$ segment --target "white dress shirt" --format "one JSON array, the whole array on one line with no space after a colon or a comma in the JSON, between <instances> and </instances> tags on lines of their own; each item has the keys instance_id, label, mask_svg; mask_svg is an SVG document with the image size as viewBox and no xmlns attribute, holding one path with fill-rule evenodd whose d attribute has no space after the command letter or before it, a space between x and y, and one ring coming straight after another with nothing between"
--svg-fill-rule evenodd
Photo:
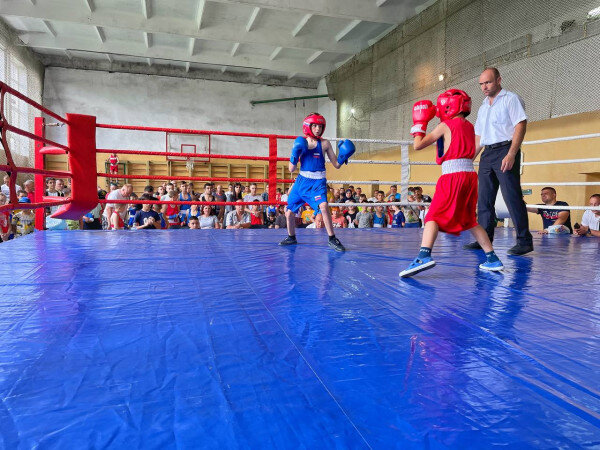
<instances>
[{"instance_id":1,"label":"white dress shirt","mask_svg":"<svg viewBox=\"0 0 600 450\"><path fill-rule=\"evenodd\" d=\"M524 107L524 103L520 96L512 92L502 89L495 98L493 104L490 106L488 97L486 97L478 111L477 118L475 125L475 134L480 137L480 145L484 146L506 141L512 140L515 127L518 123L527 119Z\"/></svg>"}]
</instances>

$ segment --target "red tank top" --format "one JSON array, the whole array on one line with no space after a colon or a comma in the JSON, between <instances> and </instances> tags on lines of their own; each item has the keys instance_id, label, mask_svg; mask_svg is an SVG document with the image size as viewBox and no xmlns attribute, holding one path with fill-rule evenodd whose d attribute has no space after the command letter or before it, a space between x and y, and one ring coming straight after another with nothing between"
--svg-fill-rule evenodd
<instances>
[{"instance_id":1,"label":"red tank top","mask_svg":"<svg viewBox=\"0 0 600 450\"><path fill-rule=\"evenodd\" d=\"M475 137L474 126L467 120L460 117L456 117L443 122L451 129L451 140L450 145L447 151L442 157L436 156L436 160L437 164L442 164L442 162L449 160L466 158L473 159L475 155Z\"/></svg>"}]
</instances>

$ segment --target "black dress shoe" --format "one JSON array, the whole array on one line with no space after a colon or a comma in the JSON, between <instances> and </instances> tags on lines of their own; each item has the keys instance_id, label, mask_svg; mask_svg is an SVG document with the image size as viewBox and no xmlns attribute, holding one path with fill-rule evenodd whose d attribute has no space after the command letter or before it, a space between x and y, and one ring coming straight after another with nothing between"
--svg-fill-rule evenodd
<instances>
[{"instance_id":1,"label":"black dress shoe","mask_svg":"<svg viewBox=\"0 0 600 450\"><path fill-rule=\"evenodd\" d=\"M517 244L508 250L507 253L511 255L522 255L533 251L534 250L533 245L527 245Z\"/></svg>"},{"instance_id":2,"label":"black dress shoe","mask_svg":"<svg viewBox=\"0 0 600 450\"><path fill-rule=\"evenodd\" d=\"M478 250L482 249L482 248L478 242L474 242L467 244L463 245L463 249L472 250Z\"/></svg>"}]
</instances>

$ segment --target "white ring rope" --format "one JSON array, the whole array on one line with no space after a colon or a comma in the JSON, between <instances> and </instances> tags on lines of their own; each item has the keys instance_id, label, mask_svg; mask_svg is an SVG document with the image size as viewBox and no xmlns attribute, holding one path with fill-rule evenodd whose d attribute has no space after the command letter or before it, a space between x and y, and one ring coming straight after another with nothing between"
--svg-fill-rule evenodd
<instances>
[{"instance_id":1,"label":"white ring rope","mask_svg":"<svg viewBox=\"0 0 600 450\"><path fill-rule=\"evenodd\" d=\"M546 164L560 164L577 163L596 162L600 162L600 158L586 158L584 159L579 159L557 160L538 161L530 162L524 162L520 164L523 166L543 165Z\"/></svg>"},{"instance_id":2,"label":"white ring rope","mask_svg":"<svg viewBox=\"0 0 600 450\"><path fill-rule=\"evenodd\" d=\"M591 206L560 206L540 204L526 204L526 207L531 208L545 209L554 210L593 210L600 211L600 206L595 207Z\"/></svg>"}]
</instances>

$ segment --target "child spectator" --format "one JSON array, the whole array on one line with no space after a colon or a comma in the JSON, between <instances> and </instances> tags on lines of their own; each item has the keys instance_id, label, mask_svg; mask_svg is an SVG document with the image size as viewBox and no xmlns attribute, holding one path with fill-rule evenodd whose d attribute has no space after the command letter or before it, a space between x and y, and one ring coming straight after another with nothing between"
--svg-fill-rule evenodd
<instances>
[{"instance_id":1,"label":"child spectator","mask_svg":"<svg viewBox=\"0 0 600 450\"><path fill-rule=\"evenodd\" d=\"M257 205L251 205L250 210L251 224L251 228L262 228L264 227L263 218L263 214L260 208L260 205L256 204ZM258 202L260 200L254 200L254 202Z\"/></svg>"},{"instance_id":2,"label":"child spectator","mask_svg":"<svg viewBox=\"0 0 600 450\"><path fill-rule=\"evenodd\" d=\"M162 206L164 205L157 204L153 204L152 207L153 211L154 211L159 215L160 223L160 229L167 229L167 222L162 211Z\"/></svg>"},{"instance_id":3,"label":"child spectator","mask_svg":"<svg viewBox=\"0 0 600 450\"><path fill-rule=\"evenodd\" d=\"M9 211L2 211L0 214L0 242L8 241L11 237L12 231L11 220L11 216ZM8 198L4 193L0 193L0 205L3 205L7 204Z\"/></svg>"},{"instance_id":4,"label":"child spectator","mask_svg":"<svg viewBox=\"0 0 600 450\"><path fill-rule=\"evenodd\" d=\"M421 221L419 215L420 215L420 211L418 206L403 206L401 209L405 219L405 223L404 227L409 228L421 228ZM408 195L408 202L415 202L417 198L413 195Z\"/></svg>"},{"instance_id":5,"label":"child spectator","mask_svg":"<svg viewBox=\"0 0 600 450\"><path fill-rule=\"evenodd\" d=\"M276 211L272 210L269 210L265 220L265 227L270 229L274 229L275 228L276 218Z\"/></svg>"},{"instance_id":6,"label":"child spectator","mask_svg":"<svg viewBox=\"0 0 600 450\"><path fill-rule=\"evenodd\" d=\"M357 227L360 228L372 228L373 226L373 214L371 211L372 207L368 207L364 209L366 210L358 213L356 217Z\"/></svg>"},{"instance_id":7,"label":"child spectator","mask_svg":"<svg viewBox=\"0 0 600 450\"><path fill-rule=\"evenodd\" d=\"M342 215L339 207L333 207L331 208L332 214L332 224L334 228L347 228L348 224L347 221Z\"/></svg>"},{"instance_id":8,"label":"child spectator","mask_svg":"<svg viewBox=\"0 0 600 450\"><path fill-rule=\"evenodd\" d=\"M132 228L137 211L138 213L137 205L134 203L128 205L128 215L127 226L128 228ZM129 198L131 200L137 200L138 196L134 193L132 193Z\"/></svg>"},{"instance_id":9,"label":"child spectator","mask_svg":"<svg viewBox=\"0 0 600 450\"><path fill-rule=\"evenodd\" d=\"M277 208L277 214L274 228L277 229L287 229L287 221L285 215L285 206L280 204Z\"/></svg>"},{"instance_id":10,"label":"child spectator","mask_svg":"<svg viewBox=\"0 0 600 450\"><path fill-rule=\"evenodd\" d=\"M16 236L23 236L27 234L33 233L35 224L35 213L30 209L23 209L21 210L17 210L13 212L12 220L11 222L15 232ZM27 204L31 202L27 195L26 191L19 191L19 203Z\"/></svg>"},{"instance_id":11,"label":"child spectator","mask_svg":"<svg viewBox=\"0 0 600 450\"><path fill-rule=\"evenodd\" d=\"M387 218L383 206L376 206L375 208L375 212L373 216L373 227L376 228L383 228L387 227ZM383 194L382 192L382 196L383 198Z\"/></svg>"},{"instance_id":12,"label":"child spectator","mask_svg":"<svg viewBox=\"0 0 600 450\"><path fill-rule=\"evenodd\" d=\"M189 223L190 218L195 217L199 218L202 214L202 210L201 206L193 203L187 211L187 214L186 223L190 224Z\"/></svg>"},{"instance_id":13,"label":"child spectator","mask_svg":"<svg viewBox=\"0 0 600 450\"><path fill-rule=\"evenodd\" d=\"M178 199L180 201L192 201L192 196L189 190L187 183L183 180L180 185L180 191ZM179 205L179 217L181 225L185 225L187 220L189 210L191 205Z\"/></svg>"},{"instance_id":14,"label":"child spectator","mask_svg":"<svg viewBox=\"0 0 600 450\"><path fill-rule=\"evenodd\" d=\"M200 229L200 225L199 218L196 216L190 216L188 219L188 228L191 229Z\"/></svg>"},{"instance_id":15,"label":"child spectator","mask_svg":"<svg viewBox=\"0 0 600 450\"><path fill-rule=\"evenodd\" d=\"M168 228L176 229L180 228L181 224L179 217L179 209L177 204L167 204L163 206L162 211L167 220L168 224ZM176 201L177 194L174 190L170 190L167 195L170 201Z\"/></svg>"},{"instance_id":16,"label":"child spectator","mask_svg":"<svg viewBox=\"0 0 600 450\"><path fill-rule=\"evenodd\" d=\"M393 205L389 207L393 210L392 228L400 228L405 226L406 219L400 207L401 206Z\"/></svg>"},{"instance_id":17,"label":"child spectator","mask_svg":"<svg viewBox=\"0 0 600 450\"><path fill-rule=\"evenodd\" d=\"M356 228L358 224L357 219L357 207L352 205L348 207L348 210L345 216L345 218L348 224L347 228Z\"/></svg>"},{"instance_id":18,"label":"child spectator","mask_svg":"<svg viewBox=\"0 0 600 450\"><path fill-rule=\"evenodd\" d=\"M314 210L309 207L311 206L307 206L305 210L301 212L302 226L306 227L312 223L314 219L314 214L315 214Z\"/></svg>"}]
</instances>

